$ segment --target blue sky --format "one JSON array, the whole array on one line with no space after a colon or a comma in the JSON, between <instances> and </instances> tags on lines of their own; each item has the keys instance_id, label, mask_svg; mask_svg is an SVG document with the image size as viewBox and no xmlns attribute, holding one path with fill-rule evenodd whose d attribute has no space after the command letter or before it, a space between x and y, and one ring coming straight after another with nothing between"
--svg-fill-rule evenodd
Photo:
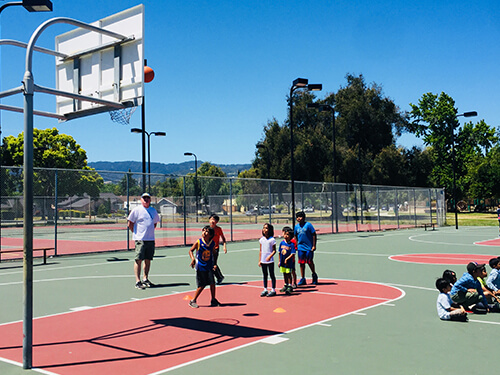
<instances>
[{"instance_id":1,"label":"blue sky","mask_svg":"<svg viewBox=\"0 0 500 375\"><path fill-rule=\"evenodd\" d=\"M320 98L346 85L346 73L363 74L368 83L374 82L382 86L385 94L403 110L410 110L409 103L417 103L422 94L444 92L453 97L460 112L475 110L479 115L474 121L484 120L492 127L500 126L500 66L500 28L499 1L407 1L371 0L349 1L237 0L199 1L147 0L142 2L145 6L145 56L156 75L154 81L146 85L146 131L167 131L167 137L151 137L151 162L176 163L193 159L182 155L187 151L197 153L198 159L221 164L250 163L255 155L255 146L262 138L264 125L274 117L282 124L287 114L286 98L293 80L298 77L308 78L310 83L323 83L323 90L316 95ZM130 133L130 127L141 127L140 109L133 115L130 126L114 124L106 113L59 124L57 120L35 117L35 128L57 127L62 133L70 134L86 150L89 161L141 161L141 135ZM90 23L141 3L129 0L82 1L53 0L53 13L28 13L23 7L8 7L1 14L1 38L27 42L38 25L52 17L67 17ZM24 49L3 46L1 52L1 90L19 86L24 74ZM35 59L34 82L55 88L55 58L42 56ZM1 116L2 136L19 134L23 129L23 115L3 111ZM67 25L56 25L46 30L36 45L53 49L55 36L73 29ZM43 94L35 94L35 109L55 112L55 99ZM422 143L410 136L403 136L397 142L407 147ZM3 99L2 103L22 106L22 94L13 98Z\"/></svg>"}]
</instances>

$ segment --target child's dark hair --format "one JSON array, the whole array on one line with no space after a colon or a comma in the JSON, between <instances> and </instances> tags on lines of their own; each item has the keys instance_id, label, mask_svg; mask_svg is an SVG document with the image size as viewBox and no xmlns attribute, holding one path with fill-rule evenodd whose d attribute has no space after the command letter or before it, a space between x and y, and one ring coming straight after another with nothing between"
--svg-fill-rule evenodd
<instances>
[{"instance_id":1,"label":"child's dark hair","mask_svg":"<svg viewBox=\"0 0 500 375\"><path fill-rule=\"evenodd\" d=\"M216 214L212 214L209 218L209 220L213 218L215 220L218 222L220 221L220 219L218 215Z\"/></svg>"},{"instance_id":2,"label":"child's dark hair","mask_svg":"<svg viewBox=\"0 0 500 375\"><path fill-rule=\"evenodd\" d=\"M449 281L443 278L438 278L436 281L435 285L437 289L441 292L443 292L445 288L449 287L450 285Z\"/></svg>"},{"instance_id":3,"label":"child's dark hair","mask_svg":"<svg viewBox=\"0 0 500 375\"><path fill-rule=\"evenodd\" d=\"M489 265L492 269L496 267L500 262L500 258L496 257L497 258L493 258L489 260Z\"/></svg>"},{"instance_id":4,"label":"child's dark hair","mask_svg":"<svg viewBox=\"0 0 500 375\"><path fill-rule=\"evenodd\" d=\"M294 232L292 228L288 226L284 226L286 227L283 227L282 232L286 233L290 235L292 237L294 236Z\"/></svg>"},{"instance_id":5,"label":"child's dark hair","mask_svg":"<svg viewBox=\"0 0 500 375\"><path fill-rule=\"evenodd\" d=\"M263 229L266 225L268 228L268 235L269 237L267 238L274 237L274 227L273 225L269 223L265 223L263 226ZM262 235L265 236L264 233L264 231L262 231Z\"/></svg>"},{"instance_id":6,"label":"child's dark hair","mask_svg":"<svg viewBox=\"0 0 500 375\"><path fill-rule=\"evenodd\" d=\"M454 284L457 280L456 273L453 271L448 269L444 271L442 277L443 278L449 282L450 284Z\"/></svg>"},{"instance_id":7,"label":"child's dark hair","mask_svg":"<svg viewBox=\"0 0 500 375\"><path fill-rule=\"evenodd\" d=\"M202 230L205 231L203 230L208 230L209 235L209 239L212 240L215 235L215 230L209 225L205 225L207 226L204 226Z\"/></svg>"}]
</instances>

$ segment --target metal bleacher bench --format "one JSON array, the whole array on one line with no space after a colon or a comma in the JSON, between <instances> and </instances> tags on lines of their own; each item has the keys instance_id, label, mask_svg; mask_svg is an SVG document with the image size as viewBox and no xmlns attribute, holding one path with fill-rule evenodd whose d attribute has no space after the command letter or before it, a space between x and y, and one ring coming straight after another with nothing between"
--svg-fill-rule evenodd
<instances>
[{"instance_id":1,"label":"metal bleacher bench","mask_svg":"<svg viewBox=\"0 0 500 375\"><path fill-rule=\"evenodd\" d=\"M437 224L435 223L424 223L423 225L426 232L428 227L430 228L431 226L433 231L434 229L435 231L435 227Z\"/></svg>"},{"instance_id":2,"label":"metal bleacher bench","mask_svg":"<svg viewBox=\"0 0 500 375\"><path fill-rule=\"evenodd\" d=\"M43 251L43 264L47 264L47 251L54 250L54 247L45 247L41 248L33 248L33 252L39 251ZM9 249L5 250L1 250L0 253L0 263L1 261L1 256L2 254L11 253L23 253L23 249Z\"/></svg>"}]
</instances>

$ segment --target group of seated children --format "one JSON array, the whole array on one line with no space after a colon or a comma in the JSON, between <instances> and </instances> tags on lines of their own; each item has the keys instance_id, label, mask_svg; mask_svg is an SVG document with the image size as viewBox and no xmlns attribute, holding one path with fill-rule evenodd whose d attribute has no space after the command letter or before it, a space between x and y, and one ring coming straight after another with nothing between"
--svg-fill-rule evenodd
<instances>
[{"instance_id":1,"label":"group of seated children","mask_svg":"<svg viewBox=\"0 0 500 375\"><path fill-rule=\"evenodd\" d=\"M485 314L488 312L500 312L500 256L489 260L489 265L492 269L490 275L486 278L487 274L485 264L479 264L475 262L470 262L467 266L467 270L460 279L457 280L455 272L449 270L445 270L442 277L436 280L436 287L440 293L437 300L437 310L439 318L443 320L460 321L464 322L468 320L467 313Z\"/></svg>"}]
</instances>

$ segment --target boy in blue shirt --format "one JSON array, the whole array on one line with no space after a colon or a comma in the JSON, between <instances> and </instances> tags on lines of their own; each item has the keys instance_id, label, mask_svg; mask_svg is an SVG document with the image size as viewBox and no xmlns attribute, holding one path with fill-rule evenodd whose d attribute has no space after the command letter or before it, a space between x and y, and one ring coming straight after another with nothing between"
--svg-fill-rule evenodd
<instances>
[{"instance_id":1,"label":"boy in blue shirt","mask_svg":"<svg viewBox=\"0 0 500 375\"><path fill-rule=\"evenodd\" d=\"M317 237L315 229L312 224L306 221L306 217L305 212L301 211L296 213L297 224L294 229L294 233L297 243L298 260L301 274L301 278L298 284L299 286L306 285L305 272L305 267L307 263L312 273L312 285L318 285L318 276L316 273L314 261L314 252L316 248Z\"/></svg>"},{"instance_id":2,"label":"boy in blue shirt","mask_svg":"<svg viewBox=\"0 0 500 375\"><path fill-rule=\"evenodd\" d=\"M284 286L279 292L285 292L288 296L293 292L292 283L292 264L295 262L294 257L296 252L294 243L291 241L294 233L292 228L285 226L282 230L284 239L279 246L279 264L280 270L283 274L284 280Z\"/></svg>"},{"instance_id":3,"label":"boy in blue shirt","mask_svg":"<svg viewBox=\"0 0 500 375\"><path fill-rule=\"evenodd\" d=\"M463 275L453 286L451 290L451 297L452 301L467 308L470 307L474 313L486 313L488 310L488 306L486 298L482 289L481 283L476 279L481 276L481 275L486 266L483 264L479 264L475 262L470 262L467 266L467 271Z\"/></svg>"},{"instance_id":4,"label":"boy in blue shirt","mask_svg":"<svg viewBox=\"0 0 500 375\"><path fill-rule=\"evenodd\" d=\"M492 290L494 295L496 295L500 294L500 258L493 258L489 260L489 265L492 269L487 279L486 284L489 289Z\"/></svg>"}]
</instances>

